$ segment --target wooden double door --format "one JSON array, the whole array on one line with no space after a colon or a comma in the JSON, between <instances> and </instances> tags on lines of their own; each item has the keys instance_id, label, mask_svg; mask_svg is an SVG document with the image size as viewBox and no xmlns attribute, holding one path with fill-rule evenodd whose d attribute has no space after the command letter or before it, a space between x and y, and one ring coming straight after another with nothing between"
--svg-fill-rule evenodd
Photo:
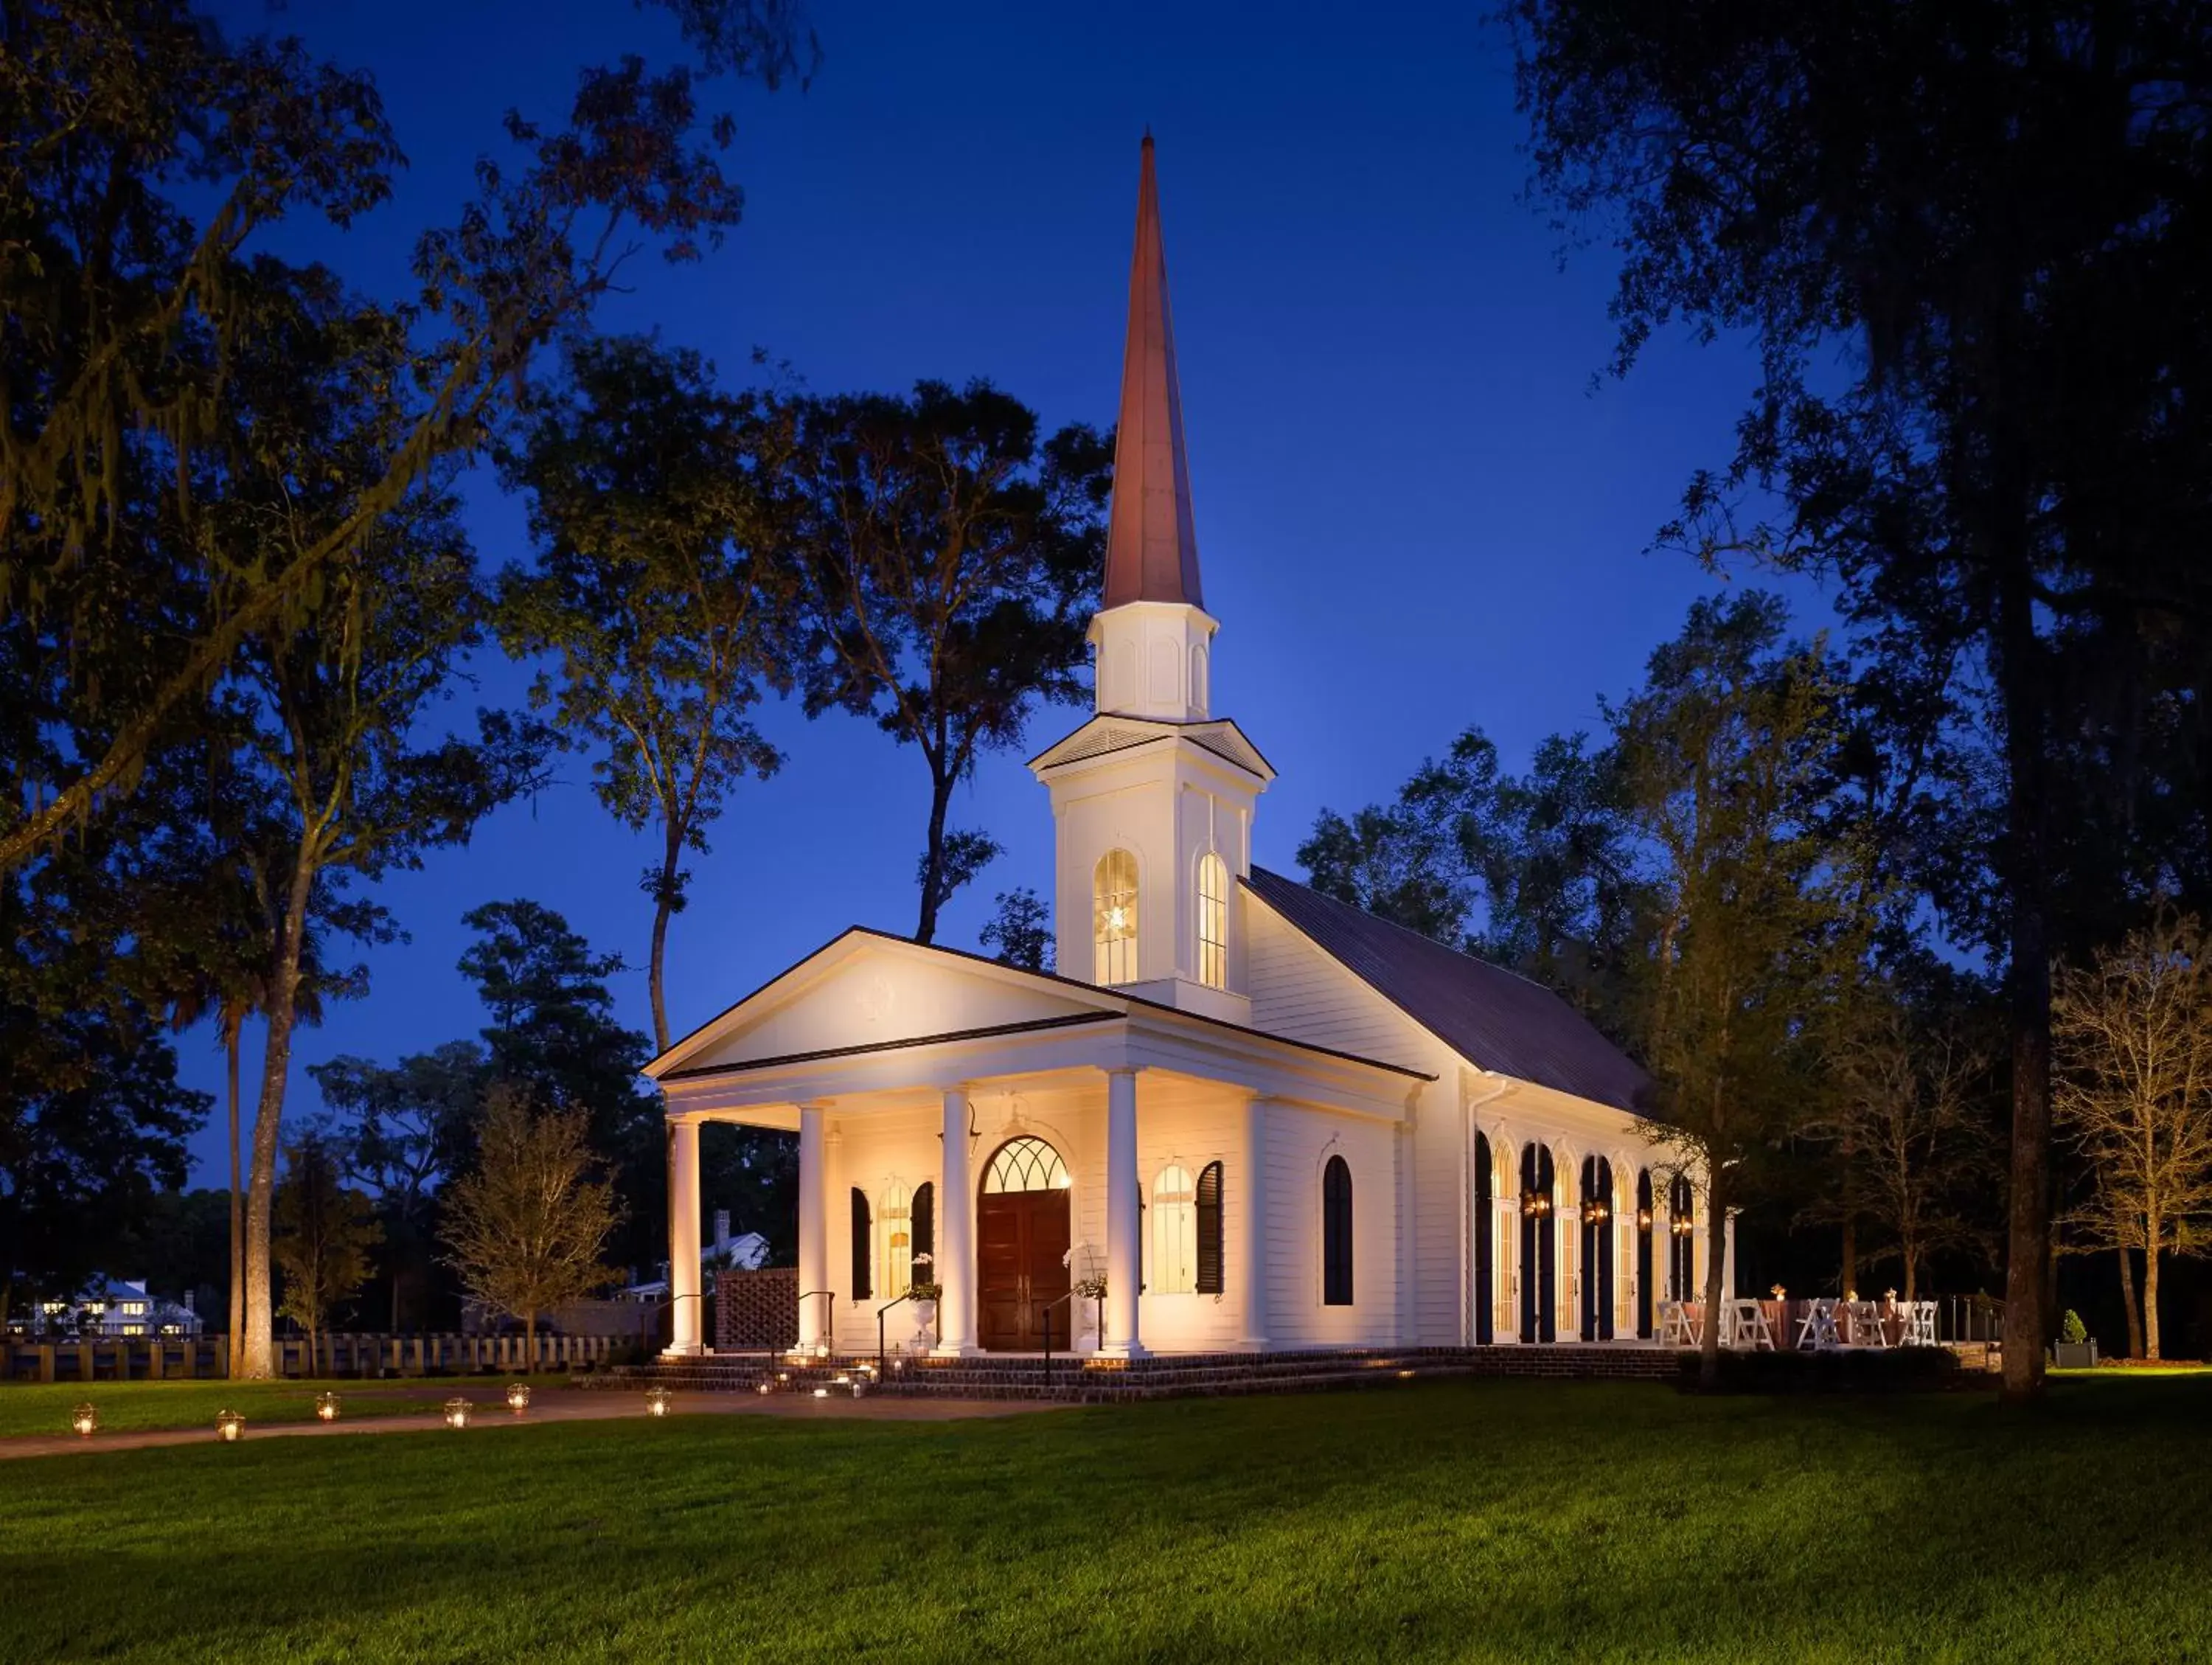
<instances>
[{"instance_id":1,"label":"wooden double door","mask_svg":"<svg viewBox=\"0 0 2212 1665\"><path fill-rule=\"evenodd\" d=\"M1050 1306L1054 1351L1067 1346L1072 1303L1061 1300L1072 1285L1067 1258L1072 1243L1068 1191L1063 1188L1031 1191L987 1193L979 1198L977 1220L978 1289L978 1343L986 1351L1037 1351L1044 1346L1046 1309Z\"/></svg>"}]
</instances>

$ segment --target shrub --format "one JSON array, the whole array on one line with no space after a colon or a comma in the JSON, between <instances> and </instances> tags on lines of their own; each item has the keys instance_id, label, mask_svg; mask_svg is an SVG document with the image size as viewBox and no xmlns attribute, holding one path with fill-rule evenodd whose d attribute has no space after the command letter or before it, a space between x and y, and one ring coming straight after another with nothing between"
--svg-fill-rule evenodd
<instances>
[{"instance_id":1,"label":"shrub","mask_svg":"<svg viewBox=\"0 0 2212 1665\"><path fill-rule=\"evenodd\" d=\"M1722 1352L1718 1392L1758 1394L1927 1392L1945 1390L1972 1379L1962 1376L1957 1356L1947 1348L1920 1346L1878 1351L1856 1349L1828 1352ZM1680 1385L1691 1391L1699 1389L1699 1357L1692 1352L1680 1354Z\"/></svg>"},{"instance_id":2,"label":"shrub","mask_svg":"<svg viewBox=\"0 0 2212 1665\"><path fill-rule=\"evenodd\" d=\"M2065 1344L2076 1346L2084 1344L2087 1339L2086 1326L2075 1310L2068 1310L2064 1315L2061 1329L2061 1340Z\"/></svg>"}]
</instances>

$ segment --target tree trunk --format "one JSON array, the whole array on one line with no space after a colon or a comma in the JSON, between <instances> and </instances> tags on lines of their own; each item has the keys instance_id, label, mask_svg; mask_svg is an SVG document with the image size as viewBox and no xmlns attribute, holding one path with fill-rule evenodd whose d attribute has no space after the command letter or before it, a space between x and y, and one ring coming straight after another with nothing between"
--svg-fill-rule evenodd
<instances>
[{"instance_id":1,"label":"tree trunk","mask_svg":"<svg viewBox=\"0 0 2212 1665\"><path fill-rule=\"evenodd\" d=\"M1719 1358L1723 1273L1729 1226L1723 1188L1717 1172L1710 1185L1708 1261L1705 1279L1705 1320L1700 1341L1699 1382L1702 1389L1713 1389L1719 1386Z\"/></svg>"},{"instance_id":2,"label":"tree trunk","mask_svg":"<svg viewBox=\"0 0 2212 1665\"><path fill-rule=\"evenodd\" d=\"M2142 1290L2142 1324L2145 1358L2154 1361L2160 1359L2160 1330L2158 1305L2162 1220L2154 1212L2147 1218L2144 1278Z\"/></svg>"},{"instance_id":3,"label":"tree trunk","mask_svg":"<svg viewBox=\"0 0 2212 1665\"><path fill-rule=\"evenodd\" d=\"M2024 512L2001 489L1993 521L1998 614L1995 658L2003 708L2008 778L2006 810L2011 907L2008 978L2013 1072L2007 1277L2002 1353L2002 1398L2014 1403L2039 1398L2044 1389L2046 1264L2051 1240L2049 1194L2051 979L2045 898L2045 687L2039 664Z\"/></svg>"},{"instance_id":4,"label":"tree trunk","mask_svg":"<svg viewBox=\"0 0 2212 1665\"><path fill-rule=\"evenodd\" d=\"M2141 1311L2138 1305L2130 1251L2123 1243L2116 1248L2127 1334L2127 1358L2136 1358L2144 1357L2144 1340Z\"/></svg>"},{"instance_id":5,"label":"tree trunk","mask_svg":"<svg viewBox=\"0 0 2212 1665\"><path fill-rule=\"evenodd\" d=\"M536 1356L535 1338L535 1309L532 1308L526 1310L526 1355L523 1370L526 1373L534 1370Z\"/></svg>"},{"instance_id":6,"label":"tree trunk","mask_svg":"<svg viewBox=\"0 0 2212 1665\"><path fill-rule=\"evenodd\" d=\"M665 1054L670 1045L670 1034L665 1014L665 952L669 922L673 911L682 848L678 831L672 821L668 826L663 862L654 890L655 913L650 946L648 975L650 1000L657 1052Z\"/></svg>"},{"instance_id":7,"label":"tree trunk","mask_svg":"<svg viewBox=\"0 0 2212 1665\"><path fill-rule=\"evenodd\" d=\"M933 942L941 902L940 890L944 882L944 853L945 832L953 780L933 770L930 817L923 864L920 915L915 941L926 945Z\"/></svg>"},{"instance_id":8,"label":"tree trunk","mask_svg":"<svg viewBox=\"0 0 2212 1665\"><path fill-rule=\"evenodd\" d=\"M1840 1293L1848 1298L1856 1286L1856 1267L1857 1260L1855 1218L1847 1214L1842 1226Z\"/></svg>"},{"instance_id":9,"label":"tree trunk","mask_svg":"<svg viewBox=\"0 0 2212 1665\"><path fill-rule=\"evenodd\" d=\"M234 1379L240 1373L244 1329L244 1232L242 1206L240 1140L240 1060L243 1014L226 1014L224 1042L227 1054L229 1177L229 1293L227 1311L228 1337L225 1375Z\"/></svg>"},{"instance_id":10,"label":"tree trunk","mask_svg":"<svg viewBox=\"0 0 2212 1665\"><path fill-rule=\"evenodd\" d=\"M279 1130L289 1072L305 916L312 893L313 866L303 849L295 866L279 932L278 949L265 1016L267 1029L261 1090L258 1105L246 1209L246 1334L243 1375L249 1379L268 1379L275 1374L270 1249L270 1228L279 1145Z\"/></svg>"}]
</instances>

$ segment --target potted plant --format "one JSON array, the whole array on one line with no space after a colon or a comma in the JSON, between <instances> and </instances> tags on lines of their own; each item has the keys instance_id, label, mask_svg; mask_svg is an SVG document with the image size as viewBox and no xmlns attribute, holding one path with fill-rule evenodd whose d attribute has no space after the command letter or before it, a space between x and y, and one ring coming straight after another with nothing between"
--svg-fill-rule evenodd
<instances>
[{"instance_id":1,"label":"potted plant","mask_svg":"<svg viewBox=\"0 0 2212 1665\"><path fill-rule=\"evenodd\" d=\"M917 1326L914 1339L916 1346L926 1346L932 1340L938 1305L942 1292L940 1284L927 1279L932 1257L926 1254L915 1257L916 1269L921 1275L910 1284L906 1292L913 1306Z\"/></svg>"},{"instance_id":2,"label":"potted plant","mask_svg":"<svg viewBox=\"0 0 2212 1665\"><path fill-rule=\"evenodd\" d=\"M2069 1309L2063 1316L2060 1337L2052 1348L2054 1367L2060 1369L2084 1369L2095 1367L2098 1362L2096 1343L2087 1334L2085 1326L2076 1312Z\"/></svg>"}]
</instances>

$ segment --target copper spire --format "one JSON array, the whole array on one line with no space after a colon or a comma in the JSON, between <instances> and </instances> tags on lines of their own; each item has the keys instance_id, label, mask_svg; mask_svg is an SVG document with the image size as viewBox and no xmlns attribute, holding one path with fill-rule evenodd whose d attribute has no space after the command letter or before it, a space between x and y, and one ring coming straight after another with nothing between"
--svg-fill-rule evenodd
<instances>
[{"instance_id":1,"label":"copper spire","mask_svg":"<svg viewBox=\"0 0 2212 1665\"><path fill-rule=\"evenodd\" d=\"M1105 609L1142 599L1203 606L1156 186L1152 140L1148 131L1142 143L1139 192L1103 601Z\"/></svg>"}]
</instances>

